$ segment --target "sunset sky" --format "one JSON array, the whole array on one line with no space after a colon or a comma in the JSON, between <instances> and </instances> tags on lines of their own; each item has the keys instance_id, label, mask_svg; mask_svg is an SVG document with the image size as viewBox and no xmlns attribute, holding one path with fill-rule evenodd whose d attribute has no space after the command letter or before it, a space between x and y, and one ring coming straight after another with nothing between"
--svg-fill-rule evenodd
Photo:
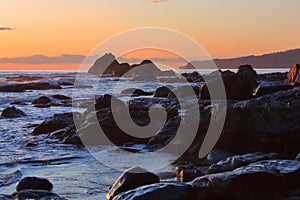
<instances>
[{"instance_id":1,"label":"sunset sky","mask_svg":"<svg viewBox=\"0 0 300 200\"><path fill-rule=\"evenodd\" d=\"M86 56L97 45L111 36L130 29L146 27L160 27L172 29L183 33L191 37L204 47L213 58L219 58L243 56L251 54L260 54L296 48L300 48L300 35L299 16L300 0L229 0L225 1L221 0L116 0L6 0L0 0L0 70L23 69L76 69L80 64L80 56ZM74 55L74 60L63 62L27 63L20 60L16 63L15 58L37 55L46 56L50 59L59 57L63 54ZM150 57L154 55L146 55Z\"/></svg>"}]
</instances>

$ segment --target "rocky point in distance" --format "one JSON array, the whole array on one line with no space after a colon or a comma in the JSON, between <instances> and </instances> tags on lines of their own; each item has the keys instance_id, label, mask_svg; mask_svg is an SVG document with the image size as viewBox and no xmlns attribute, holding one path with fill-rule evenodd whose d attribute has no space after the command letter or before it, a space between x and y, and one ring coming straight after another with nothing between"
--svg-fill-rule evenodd
<instances>
[{"instance_id":1,"label":"rocky point in distance","mask_svg":"<svg viewBox=\"0 0 300 200\"><path fill-rule=\"evenodd\" d=\"M110 53L106 53L101 57L97 59L93 65L88 71L88 73L94 74L109 75L116 77L131 77L139 79L139 78L143 79L147 78L148 79L166 76L174 76L175 72L171 70L165 71L161 71L153 62L149 60L145 60L143 61L139 64L135 64L131 65L127 63L119 63L116 59L114 55Z\"/></svg>"}]
</instances>

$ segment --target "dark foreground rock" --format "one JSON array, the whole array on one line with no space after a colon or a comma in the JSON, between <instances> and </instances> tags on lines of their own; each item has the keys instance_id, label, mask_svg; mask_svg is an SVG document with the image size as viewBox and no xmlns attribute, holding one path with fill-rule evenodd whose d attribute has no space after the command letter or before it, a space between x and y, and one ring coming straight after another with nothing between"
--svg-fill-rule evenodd
<instances>
[{"instance_id":1,"label":"dark foreground rock","mask_svg":"<svg viewBox=\"0 0 300 200\"><path fill-rule=\"evenodd\" d=\"M266 154L257 152L255 153L251 153L243 155L237 155L229 157L218 162L217 163L210 166L207 172L207 174L219 173L229 171L231 171L237 168L244 166L263 160L276 159L278 156L278 154L272 153Z\"/></svg>"},{"instance_id":2,"label":"dark foreground rock","mask_svg":"<svg viewBox=\"0 0 300 200\"><path fill-rule=\"evenodd\" d=\"M299 151L300 143L300 87L285 91L281 91L263 96L258 98L237 102L232 102L227 105L227 110L225 123L220 137L215 147L236 154L244 154L250 151L255 152L275 152L288 158L295 158L295 157ZM205 119L206 112L208 112L208 116L216 115L209 110L207 111L203 110L201 117L203 121L198 131L198 135L192 147L194 149L194 153L198 154L199 149L194 146L195 145L199 147L203 143L201 139L206 133L205 127L210 123L210 117ZM215 108L219 110L223 108Z\"/></svg>"},{"instance_id":3,"label":"dark foreground rock","mask_svg":"<svg viewBox=\"0 0 300 200\"><path fill-rule=\"evenodd\" d=\"M155 184L141 187L122 193L113 199L116 200L147 200L168 199L172 200L207 199L242 199L251 200L256 199L260 200L271 199L284 199L292 197L295 195L294 191L300 187L300 184L298 180L300 177L300 162L293 160L264 160L242 167L238 168L232 171L202 176L197 178L191 182L179 184L175 183Z\"/></svg>"},{"instance_id":4,"label":"dark foreground rock","mask_svg":"<svg viewBox=\"0 0 300 200\"><path fill-rule=\"evenodd\" d=\"M200 90L199 97L202 99L210 99L210 91L215 91L214 99L226 99L224 98L235 100L243 100L248 99L253 97L253 90L257 85L256 78L257 80L257 74L250 65L244 65L239 67L238 73L224 72L219 72L218 74L214 75L207 76L205 79L207 84L202 85ZM217 92L224 86L226 96L221 92Z\"/></svg>"},{"instance_id":5,"label":"dark foreground rock","mask_svg":"<svg viewBox=\"0 0 300 200\"><path fill-rule=\"evenodd\" d=\"M15 84L9 84L1 86L0 87L0 92L23 92L27 90L41 90L58 89L62 89L62 88L59 84L50 82L45 82L41 81L41 82L21 83Z\"/></svg>"},{"instance_id":6,"label":"dark foreground rock","mask_svg":"<svg viewBox=\"0 0 300 200\"><path fill-rule=\"evenodd\" d=\"M22 110L18 109L13 106L11 107L6 108L2 111L1 116L5 118L16 118L24 116L26 116L26 115Z\"/></svg>"},{"instance_id":7,"label":"dark foreground rock","mask_svg":"<svg viewBox=\"0 0 300 200\"><path fill-rule=\"evenodd\" d=\"M52 133L53 132L73 125L73 113L65 113L63 114L56 114L52 117L46 119L31 132L32 135L36 135Z\"/></svg>"},{"instance_id":8,"label":"dark foreground rock","mask_svg":"<svg viewBox=\"0 0 300 200\"><path fill-rule=\"evenodd\" d=\"M46 179L42 178L34 177L25 177L27 178L23 178L20 182L17 183L16 187L16 191L27 190L25 189L38 190L44 190L51 191L53 188L53 186L51 182Z\"/></svg>"},{"instance_id":9,"label":"dark foreground rock","mask_svg":"<svg viewBox=\"0 0 300 200\"><path fill-rule=\"evenodd\" d=\"M293 89L294 87L293 85L284 83L282 82L271 82L267 83L260 83L260 84L256 89L254 95L256 97L262 96L264 95L286 90Z\"/></svg>"},{"instance_id":10,"label":"dark foreground rock","mask_svg":"<svg viewBox=\"0 0 300 200\"><path fill-rule=\"evenodd\" d=\"M123 192L134 189L141 186L148 185L156 183L159 183L159 177L152 173L148 172L141 168L136 167L131 169L127 171L118 178L112 186L109 191L106 197L108 200L112 200L114 197Z\"/></svg>"},{"instance_id":11,"label":"dark foreground rock","mask_svg":"<svg viewBox=\"0 0 300 200\"><path fill-rule=\"evenodd\" d=\"M61 197L56 194L46 190L21 190L23 191L16 192L11 195L12 198L15 199L29 199L46 200L66 200L66 199Z\"/></svg>"}]
</instances>

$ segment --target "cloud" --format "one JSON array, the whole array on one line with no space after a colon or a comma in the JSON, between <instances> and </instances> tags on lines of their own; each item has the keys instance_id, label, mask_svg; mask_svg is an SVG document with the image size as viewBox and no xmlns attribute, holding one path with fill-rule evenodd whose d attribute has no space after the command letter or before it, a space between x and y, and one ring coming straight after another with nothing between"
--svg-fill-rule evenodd
<instances>
[{"instance_id":1,"label":"cloud","mask_svg":"<svg viewBox=\"0 0 300 200\"><path fill-rule=\"evenodd\" d=\"M0 31L13 30L12 28L8 27L0 27Z\"/></svg>"},{"instance_id":2,"label":"cloud","mask_svg":"<svg viewBox=\"0 0 300 200\"><path fill-rule=\"evenodd\" d=\"M74 64L81 63L85 58L85 56L81 55L63 54L59 56L56 56L52 57L41 55L36 55L24 57L3 58L0 58L0 63L13 63L32 64L58 64L56 63L65 64Z\"/></svg>"},{"instance_id":3,"label":"cloud","mask_svg":"<svg viewBox=\"0 0 300 200\"><path fill-rule=\"evenodd\" d=\"M186 60L182 58L165 58L153 57L151 58L147 58L147 59L152 61L155 62L174 62L179 63L186 62ZM145 59L139 58L126 58L120 57L116 59L120 62L139 63L141 62Z\"/></svg>"},{"instance_id":4,"label":"cloud","mask_svg":"<svg viewBox=\"0 0 300 200\"><path fill-rule=\"evenodd\" d=\"M152 0L153 3L159 3L166 2L168 0Z\"/></svg>"}]
</instances>

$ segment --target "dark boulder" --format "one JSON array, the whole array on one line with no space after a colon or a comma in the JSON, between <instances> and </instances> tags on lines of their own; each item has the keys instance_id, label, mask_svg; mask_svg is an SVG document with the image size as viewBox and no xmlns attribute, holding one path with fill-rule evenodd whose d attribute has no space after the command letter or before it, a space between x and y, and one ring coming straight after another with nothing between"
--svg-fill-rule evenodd
<instances>
[{"instance_id":1,"label":"dark boulder","mask_svg":"<svg viewBox=\"0 0 300 200\"><path fill-rule=\"evenodd\" d=\"M30 190L25 189L27 190L21 190L23 191L16 192L11 195L14 199L30 199L47 200L66 200L66 199L61 197L56 194L46 190Z\"/></svg>"},{"instance_id":2,"label":"dark boulder","mask_svg":"<svg viewBox=\"0 0 300 200\"><path fill-rule=\"evenodd\" d=\"M119 106L125 106L125 103L122 101L113 96L113 95L106 94L99 97L100 98L95 99L94 104L95 110L97 111L103 109L107 109L109 108L110 110L112 103L111 105L112 101L117 102L115 103Z\"/></svg>"},{"instance_id":3,"label":"dark boulder","mask_svg":"<svg viewBox=\"0 0 300 200\"><path fill-rule=\"evenodd\" d=\"M261 84L257 87L255 93L253 94L257 97L272 93L278 92L279 91L292 89L295 87L292 85L279 82L272 82L270 83L259 83Z\"/></svg>"},{"instance_id":4,"label":"dark boulder","mask_svg":"<svg viewBox=\"0 0 300 200\"><path fill-rule=\"evenodd\" d=\"M27 178L23 178L20 182L17 183L16 187L16 191L27 190L25 189L36 190L42 190L51 191L53 188L53 186L51 182L46 179L42 178L34 177L25 177Z\"/></svg>"},{"instance_id":5,"label":"dark boulder","mask_svg":"<svg viewBox=\"0 0 300 200\"><path fill-rule=\"evenodd\" d=\"M52 98L60 100L71 100L71 98L67 96L60 94L54 94L56 95L51 95Z\"/></svg>"},{"instance_id":6,"label":"dark boulder","mask_svg":"<svg viewBox=\"0 0 300 200\"><path fill-rule=\"evenodd\" d=\"M50 82L44 82L43 81L39 82L25 83L11 84L0 86L0 92L23 92L27 90L41 90L58 89L62 89L62 87L58 84Z\"/></svg>"},{"instance_id":7,"label":"dark boulder","mask_svg":"<svg viewBox=\"0 0 300 200\"><path fill-rule=\"evenodd\" d=\"M41 104L45 105L51 103L52 101L49 97L45 96L40 96L42 97L38 97L38 98L33 100L32 103L32 104L36 104L43 105Z\"/></svg>"},{"instance_id":8,"label":"dark boulder","mask_svg":"<svg viewBox=\"0 0 300 200\"><path fill-rule=\"evenodd\" d=\"M168 97L168 96L172 89L174 89L174 86L169 85L167 86L162 86L156 89L154 93L154 97L161 97L165 98Z\"/></svg>"},{"instance_id":9,"label":"dark boulder","mask_svg":"<svg viewBox=\"0 0 300 200\"><path fill-rule=\"evenodd\" d=\"M188 85L177 87L179 88L174 89L169 93L168 98L176 98L176 94L179 97L183 98L188 97L192 97L190 96L198 97L199 95L200 87L199 85L191 84L193 85ZM191 92L192 91L194 92Z\"/></svg>"},{"instance_id":10,"label":"dark boulder","mask_svg":"<svg viewBox=\"0 0 300 200\"><path fill-rule=\"evenodd\" d=\"M300 84L300 64L295 64L295 65L291 67L289 72L287 76L287 78L288 82L292 83L296 83Z\"/></svg>"},{"instance_id":11,"label":"dark boulder","mask_svg":"<svg viewBox=\"0 0 300 200\"><path fill-rule=\"evenodd\" d=\"M140 187L136 189L123 193L115 197L114 200L186 200L197 199L194 195L194 189L191 184L179 183L171 183L167 184L157 184L148 186Z\"/></svg>"},{"instance_id":12,"label":"dark boulder","mask_svg":"<svg viewBox=\"0 0 300 200\"><path fill-rule=\"evenodd\" d=\"M22 110L18 109L13 106L11 107L6 108L2 111L1 116L5 118L16 118L24 116L26 116L26 115Z\"/></svg>"},{"instance_id":13,"label":"dark boulder","mask_svg":"<svg viewBox=\"0 0 300 200\"><path fill-rule=\"evenodd\" d=\"M238 155L232 156L222 160L217 163L210 166L207 172L208 174L219 173L227 171L231 171L237 168L244 166L263 160L276 159L278 156L278 154L272 153L267 154L256 152L258 153L251 153L243 155Z\"/></svg>"},{"instance_id":14,"label":"dark boulder","mask_svg":"<svg viewBox=\"0 0 300 200\"><path fill-rule=\"evenodd\" d=\"M61 129L71 126L74 122L73 121L73 113L65 113L61 114L56 114L53 116L46 119L31 132L30 134L34 135L47 134L55 131Z\"/></svg>"},{"instance_id":15,"label":"dark boulder","mask_svg":"<svg viewBox=\"0 0 300 200\"><path fill-rule=\"evenodd\" d=\"M137 167L136 167L127 171L118 178L112 186L109 191L106 197L108 200L112 200L114 197L123 192L134 189L141 186L148 185L156 183L159 183L159 177L152 173L148 172L141 168Z\"/></svg>"}]
</instances>

